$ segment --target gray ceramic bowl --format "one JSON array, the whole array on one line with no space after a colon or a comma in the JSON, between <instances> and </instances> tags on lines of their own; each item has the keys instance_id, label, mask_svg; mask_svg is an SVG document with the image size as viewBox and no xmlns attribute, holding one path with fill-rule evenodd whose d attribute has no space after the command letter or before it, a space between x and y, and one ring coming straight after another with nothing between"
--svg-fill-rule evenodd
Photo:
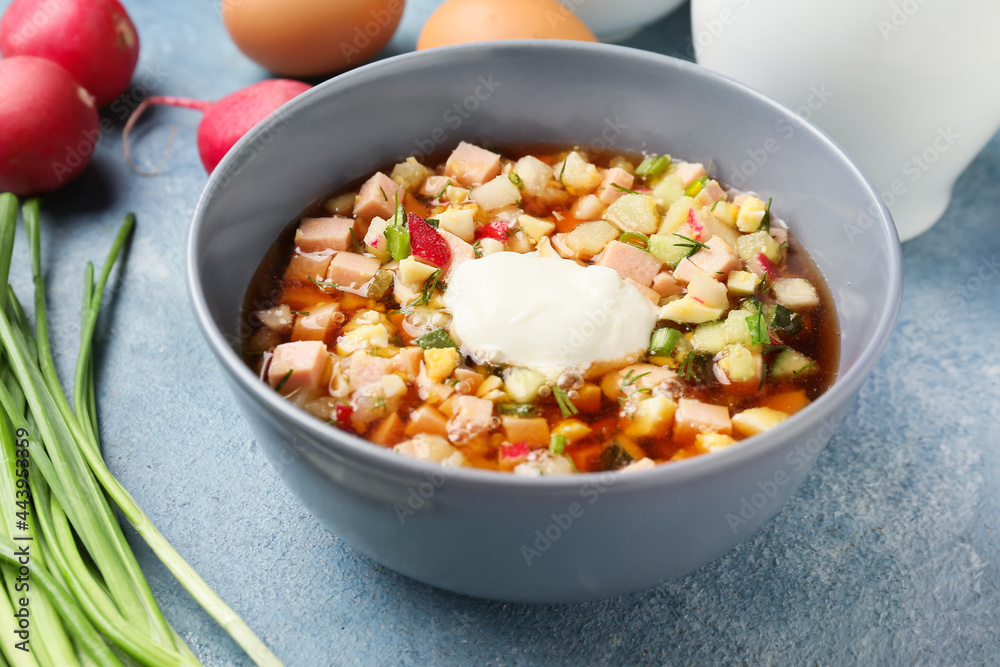
<instances>
[{"instance_id":1,"label":"gray ceramic bowl","mask_svg":"<svg viewBox=\"0 0 1000 667\"><path fill-rule=\"evenodd\" d=\"M856 168L834 143L798 116L750 90L689 63L625 48L596 44L527 41L459 46L391 58L336 77L292 101L242 139L212 174L195 212L188 248L188 286L198 320L259 443L284 482L330 530L373 559L408 576L451 591L500 600L551 602L585 601L635 591L691 571L729 551L773 516L800 484L868 376L892 329L901 293L900 247L889 214ZM466 469L452 471L402 456L329 427L282 400L249 370L236 352L242 299L252 273L279 233L308 204L392 160L450 149L462 138L489 144L559 142L622 150L650 150L708 162L721 179L774 198L774 213L787 220L830 284L841 322L840 379L820 399L770 432L725 451L629 475L607 474L537 479Z\"/></svg>"}]
</instances>

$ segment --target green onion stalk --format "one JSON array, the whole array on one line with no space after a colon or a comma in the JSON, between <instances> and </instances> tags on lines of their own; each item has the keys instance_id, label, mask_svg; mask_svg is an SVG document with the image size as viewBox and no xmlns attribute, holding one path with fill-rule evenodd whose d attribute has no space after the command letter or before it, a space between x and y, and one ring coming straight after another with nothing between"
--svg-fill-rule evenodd
<instances>
[{"instance_id":1,"label":"green onion stalk","mask_svg":"<svg viewBox=\"0 0 1000 667\"><path fill-rule=\"evenodd\" d=\"M281 665L280 661L173 548L108 469L101 453L92 356L93 337L107 280L136 222L130 213L123 222L99 274L89 262L85 268L80 339L71 404L57 377L48 333L44 282L41 264L41 231L38 200L28 200L20 211L27 235L33 284L34 330L15 292L8 284L17 220L17 198L0 193L0 436L0 663L19 666L119 665L182 666L199 664L197 658L165 619L115 516L116 507L184 587L258 665Z\"/></svg>"}]
</instances>

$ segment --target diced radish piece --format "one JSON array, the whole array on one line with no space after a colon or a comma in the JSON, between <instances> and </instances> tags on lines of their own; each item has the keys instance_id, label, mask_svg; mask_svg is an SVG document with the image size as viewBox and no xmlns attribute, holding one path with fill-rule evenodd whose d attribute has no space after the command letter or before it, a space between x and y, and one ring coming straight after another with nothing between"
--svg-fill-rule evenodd
<instances>
[{"instance_id":1,"label":"diced radish piece","mask_svg":"<svg viewBox=\"0 0 1000 667\"><path fill-rule=\"evenodd\" d=\"M500 446L500 460L506 460L515 459L527 456L531 450L526 441L521 441L514 443L505 443Z\"/></svg>"},{"instance_id":2,"label":"diced radish piece","mask_svg":"<svg viewBox=\"0 0 1000 667\"><path fill-rule=\"evenodd\" d=\"M407 220L407 226L411 236L411 252L416 257L439 268L444 267L451 258L451 249L439 232L423 219L413 213L408 213Z\"/></svg>"},{"instance_id":3,"label":"diced radish piece","mask_svg":"<svg viewBox=\"0 0 1000 667\"><path fill-rule=\"evenodd\" d=\"M500 220L496 220L478 228L475 233L475 239L490 238L503 242L507 241L507 234L510 223Z\"/></svg>"},{"instance_id":4,"label":"diced radish piece","mask_svg":"<svg viewBox=\"0 0 1000 667\"><path fill-rule=\"evenodd\" d=\"M778 269L770 259L764 253L758 253L748 263L748 267L752 272L761 277L766 275L768 279L774 280L778 275Z\"/></svg>"}]
</instances>

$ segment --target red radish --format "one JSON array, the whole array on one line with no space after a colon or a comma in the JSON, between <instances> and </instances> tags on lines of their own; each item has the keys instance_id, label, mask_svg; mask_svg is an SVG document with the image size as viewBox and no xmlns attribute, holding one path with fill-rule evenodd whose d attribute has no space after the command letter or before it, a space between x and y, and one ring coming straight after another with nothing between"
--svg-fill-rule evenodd
<instances>
[{"instance_id":1,"label":"red radish","mask_svg":"<svg viewBox=\"0 0 1000 667\"><path fill-rule=\"evenodd\" d=\"M109 104L128 88L139 55L139 39L133 23L118 0L13 0L0 21L0 55L7 57L27 55L45 58L61 65L86 89L93 95L99 107Z\"/></svg>"},{"instance_id":2,"label":"red radish","mask_svg":"<svg viewBox=\"0 0 1000 667\"><path fill-rule=\"evenodd\" d=\"M775 280L778 276L778 269L772 261L763 253L758 253L755 257L761 268L766 275L768 279Z\"/></svg>"},{"instance_id":3,"label":"red radish","mask_svg":"<svg viewBox=\"0 0 1000 667\"><path fill-rule=\"evenodd\" d=\"M475 239L489 238L505 242L507 239L508 223L500 220L495 220L475 230Z\"/></svg>"},{"instance_id":4,"label":"red radish","mask_svg":"<svg viewBox=\"0 0 1000 667\"><path fill-rule=\"evenodd\" d=\"M21 196L44 193L55 189L76 177L89 163L100 135L98 116L93 98L63 67L44 59L27 55L0 59L0 189Z\"/></svg>"},{"instance_id":5,"label":"red radish","mask_svg":"<svg viewBox=\"0 0 1000 667\"><path fill-rule=\"evenodd\" d=\"M503 443L500 448L500 457L502 460L517 459L528 455L531 451L526 441L519 441L515 443Z\"/></svg>"},{"instance_id":6,"label":"red radish","mask_svg":"<svg viewBox=\"0 0 1000 667\"><path fill-rule=\"evenodd\" d=\"M411 252L414 256L440 268L444 266L451 258L451 250L444 238L425 220L413 213L407 213L407 227L410 233Z\"/></svg>"},{"instance_id":7,"label":"red radish","mask_svg":"<svg viewBox=\"0 0 1000 667\"><path fill-rule=\"evenodd\" d=\"M281 105L309 89L310 85L297 81L285 79L270 79L256 83L225 96L214 103L201 100L168 96L156 96L145 99L135 110L127 122L124 131L124 143L126 159L131 163L128 136L135 123L147 107L152 104L175 106L200 110L205 114L198 128L197 139L200 158L207 172L211 172L235 143L248 131Z\"/></svg>"}]
</instances>

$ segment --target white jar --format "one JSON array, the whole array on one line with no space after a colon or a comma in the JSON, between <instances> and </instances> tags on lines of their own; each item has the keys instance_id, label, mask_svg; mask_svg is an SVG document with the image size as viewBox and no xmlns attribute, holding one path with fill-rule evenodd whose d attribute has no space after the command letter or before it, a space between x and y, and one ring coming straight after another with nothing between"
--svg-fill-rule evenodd
<instances>
[{"instance_id":1,"label":"white jar","mask_svg":"<svg viewBox=\"0 0 1000 667\"><path fill-rule=\"evenodd\" d=\"M882 195L893 216L902 241L924 233L946 210L955 180L1000 127L1000 0L692 0L692 32L697 62L748 85L808 117L843 146Z\"/></svg>"}]
</instances>

